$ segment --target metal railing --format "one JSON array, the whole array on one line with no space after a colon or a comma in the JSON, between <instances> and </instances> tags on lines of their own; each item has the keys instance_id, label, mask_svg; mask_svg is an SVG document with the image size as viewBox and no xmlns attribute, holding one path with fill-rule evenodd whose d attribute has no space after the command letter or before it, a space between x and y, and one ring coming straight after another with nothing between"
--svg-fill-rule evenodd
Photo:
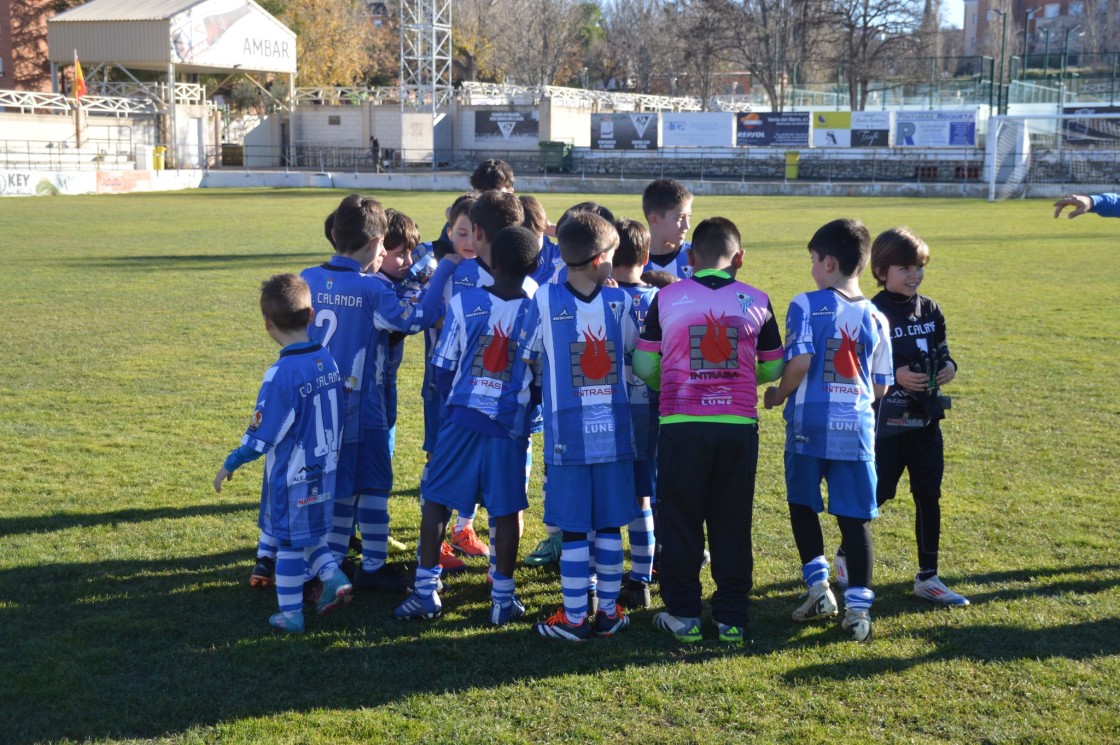
<instances>
[{"instance_id":1,"label":"metal railing","mask_svg":"<svg viewBox=\"0 0 1120 745\"><path fill-rule=\"evenodd\" d=\"M67 113L80 109L88 113L109 114L120 117L124 116L151 115L159 113L159 109L154 101L148 98L139 98L87 95L78 100L64 96L60 94L4 90L0 90L0 108L18 110L19 113Z\"/></svg>"},{"instance_id":2,"label":"metal railing","mask_svg":"<svg viewBox=\"0 0 1120 745\"><path fill-rule=\"evenodd\" d=\"M76 146L73 141L59 140L44 141L28 140L0 140L0 168L10 170L78 171L105 170L129 170L135 168L135 154L130 135L127 141L117 138L87 138L81 146Z\"/></svg>"}]
</instances>

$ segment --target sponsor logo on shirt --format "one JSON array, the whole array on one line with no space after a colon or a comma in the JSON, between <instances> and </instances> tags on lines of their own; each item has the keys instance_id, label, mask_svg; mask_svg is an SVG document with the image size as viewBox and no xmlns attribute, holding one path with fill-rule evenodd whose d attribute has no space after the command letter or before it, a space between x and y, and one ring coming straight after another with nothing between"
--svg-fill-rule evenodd
<instances>
[{"instance_id":1,"label":"sponsor logo on shirt","mask_svg":"<svg viewBox=\"0 0 1120 745\"><path fill-rule=\"evenodd\" d=\"M469 318L482 316L486 316L490 313L486 310L480 306L478 306L469 313L467 313L465 317Z\"/></svg>"},{"instance_id":2,"label":"sponsor logo on shirt","mask_svg":"<svg viewBox=\"0 0 1120 745\"><path fill-rule=\"evenodd\" d=\"M835 311L827 306L824 306L819 309L813 312L811 316L832 316Z\"/></svg>"},{"instance_id":3,"label":"sponsor logo on shirt","mask_svg":"<svg viewBox=\"0 0 1120 745\"><path fill-rule=\"evenodd\" d=\"M691 298L686 293L683 294L670 305L675 306L681 305L692 304L696 302L695 300Z\"/></svg>"},{"instance_id":4,"label":"sponsor logo on shirt","mask_svg":"<svg viewBox=\"0 0 1120 745\"><path fill-rule=\"evenodd\" d=\"M747 293L736 293L741 309L744 314L747 313L748 309L753 305L755 298L751 295Z\"/></svg>"},{"instance_id":5,"label":"sponsor logo on shirt","mask_svg":"<svg viewBox=\"0 0 1120 745\"><path fill-rule=\"evenodd\" d=\"M562 309L559 315L553 317L552 321L569 321L574 320L574 316L566 309Z\"/></svg>"}]
</instances>

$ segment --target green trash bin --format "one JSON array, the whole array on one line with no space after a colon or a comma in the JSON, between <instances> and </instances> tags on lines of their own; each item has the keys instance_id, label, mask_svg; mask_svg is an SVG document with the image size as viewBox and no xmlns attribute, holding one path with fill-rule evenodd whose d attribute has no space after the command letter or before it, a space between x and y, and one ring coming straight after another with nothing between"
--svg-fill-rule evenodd
<instances>
[{"instance_id":1,"label":"green trash bin","mask_svg":"<svg viewBox=\"0 0 1120 745\"><path fill-rule=\"evenodd\" d=\"M800 155L799 151L787 151L785 162L785 176L786 180L795 180L799 178L799 159Z\"/></svg>"},{"instance_id":2,"label":"green trash bin","mask_svg":"<svg viewBox=\"0 0 1120 745\"><path fill-rule=\"evenodd\" d=\"M562 172L570 172L572 167L572 144L565 142L545 141L539 143L540 153L540 162L541 170L545 172L553 171Z\"/></svg>"}]
</instances>

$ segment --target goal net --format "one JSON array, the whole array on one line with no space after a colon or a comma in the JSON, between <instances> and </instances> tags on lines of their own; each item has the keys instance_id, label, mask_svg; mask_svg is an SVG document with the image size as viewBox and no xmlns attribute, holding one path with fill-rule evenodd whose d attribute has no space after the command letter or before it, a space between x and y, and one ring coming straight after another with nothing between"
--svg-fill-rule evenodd
<instances>
[{"instance_id":1,"label":"goal net","mask_svg":"<svg viewBox=\"0 0 1120 745\"><path fill-rule=\"evenodd\" d=\"M1073 190L1086 192L1117 191L1120 183L1120 107L1084 107L1065 110L1064 114L992 117L988 123L985 163L989 180L989 201L1029 197L1055 197Z\"/></svg>"}]
</instances>

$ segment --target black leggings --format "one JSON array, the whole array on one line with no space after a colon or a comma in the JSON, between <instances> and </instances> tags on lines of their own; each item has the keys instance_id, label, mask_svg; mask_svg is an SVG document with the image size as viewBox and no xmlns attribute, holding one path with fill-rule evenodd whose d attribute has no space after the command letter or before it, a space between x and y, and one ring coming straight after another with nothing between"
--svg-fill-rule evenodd
<instances>
[{"instance_id":1,"label":"black leggings","mask_svg":"<svg viewBox=\"0 0 1120 745\"><path fill-rule=\"evenodd\" d=\"M872 579L873 550L869 519L836 516L841 535L841 551L847 558L849 586L870 588ZM789 504L791 525L801 561L803 565L815 558L824 555L824 545L819 516L809 506Z\"/></svg>"}]
</instances>

